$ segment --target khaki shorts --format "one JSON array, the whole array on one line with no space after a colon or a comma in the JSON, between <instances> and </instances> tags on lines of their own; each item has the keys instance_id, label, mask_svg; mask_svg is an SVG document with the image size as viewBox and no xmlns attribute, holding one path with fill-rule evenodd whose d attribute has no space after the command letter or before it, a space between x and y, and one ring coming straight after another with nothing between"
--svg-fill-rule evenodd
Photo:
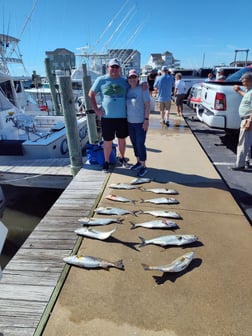
<instances>
[{"instance_id":1,"label":"khaki shorts","mask_svg":"<svg viewBox=\"0 0 252 336\"><path fill-rule=\"evenodd\" d=\"M171 101L166 101L164 102L159 102L160 110L161 111L165 111L165 109L170 110L171 106Z\"/></svg>"}]
</instances>

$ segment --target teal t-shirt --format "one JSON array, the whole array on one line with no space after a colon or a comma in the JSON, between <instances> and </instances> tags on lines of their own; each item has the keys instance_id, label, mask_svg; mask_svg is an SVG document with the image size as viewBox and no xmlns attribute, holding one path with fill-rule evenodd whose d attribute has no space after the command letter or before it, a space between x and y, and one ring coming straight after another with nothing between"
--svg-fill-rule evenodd
<instances>
[{"instance_id":1,"label":"teal t-shirt","mask_svg":"<svg viewBox=\"0 0 252 336\"><path fill-rule=\"evenodd\" d=\"M92 91L99 93L101 98L102 106L105 112L104 118L126 118L126 96L127 90L129 86L125 78L121 77L116 79L112 79L109 75L103 75L105 76L98 77L95 81L91 88Z\"/></svg>"},{"instance_id":2,"label":"teal t-shirt","mask_svg":"<svg viewBox=\"0 0 252 336\"><path fill-rule=\"evenodd\" d=\"M239 108L239 116L242 118L250 115L250 114L252 110L252 88L250 88L245 94L242 99Z\"/></svg>"}]
</instances>

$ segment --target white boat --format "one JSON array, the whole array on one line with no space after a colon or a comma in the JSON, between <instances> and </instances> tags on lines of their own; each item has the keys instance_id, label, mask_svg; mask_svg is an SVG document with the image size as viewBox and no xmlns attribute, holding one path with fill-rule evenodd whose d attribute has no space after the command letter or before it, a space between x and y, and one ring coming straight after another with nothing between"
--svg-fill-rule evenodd
<instances>
[{"instance_id":1,"label":"white boat","mask_svg":"<svg viewBox=\"0 0 252 336\"><path fill-rule=\"evenodd\" d=\"M20 108L20 104L17 95L12 77L10 75L0 72L0 155L23 155L26 159L43 158L57 158L69 156L67 142L66 130L63 116L42 115L42 111L25 111ZM88 141L87 126L87 121L86 116L76 117L81 149L83 149Z\"/></svg>"},{"instance_id":2,"label":"white boat","mask_svg":"<svg viewBox=\"0 0 252 336\"><path fill-rule=\"evenodd\" d=\"M48 113L48 115L55 110L54 107L49 83L46 82L41 84L39 87L31 87L33 88L24 89L25 92L28 96L30 101L37 102L35 103L39 106L40 110ZM73 96L75 104L76 113L80 112L79 107L80 107L79 98L83 95L82 84L81 80L72 80L72 88ZM61 101L60 92L56 90L57 93L56 98L59 106L61 105Z\"/></svg>"}]
</instances>

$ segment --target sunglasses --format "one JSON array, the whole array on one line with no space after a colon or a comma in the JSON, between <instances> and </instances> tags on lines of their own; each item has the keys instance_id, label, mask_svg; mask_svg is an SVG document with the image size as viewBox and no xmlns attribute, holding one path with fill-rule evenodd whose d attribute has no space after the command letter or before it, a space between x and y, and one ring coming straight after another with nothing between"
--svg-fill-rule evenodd
<instances>
[{"instance_id":1,"label":"sunglasses","mask_svg":"<svg viewBox=\"0 0 252 336\"><path fill-rule=\"evenodd\" d=\"M134 75L132 76L130 76L129 79L136 79L138 77Z\"/></svg>"},{"instance_id":2,"label":"sunglasses","mask_svg":"<svg viewBox=\"0 0 252 336\"><path fill-rule=\"evenodd\" d=\"M111 65L113 66L109 66L114 69L118 69L120 67L117 65Z\"/></svg>"}]
</instances>

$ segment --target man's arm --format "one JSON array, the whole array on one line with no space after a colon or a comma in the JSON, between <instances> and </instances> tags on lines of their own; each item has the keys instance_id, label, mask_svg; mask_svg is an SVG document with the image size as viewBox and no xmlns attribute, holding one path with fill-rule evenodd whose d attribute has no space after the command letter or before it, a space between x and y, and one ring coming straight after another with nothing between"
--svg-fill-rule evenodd
<instances>
[{"instance_id":1,"label":"man's arm","mask_svg":"<svg viewBox=\"0 0 252 336\"><path fill-rule=\"evenodd\" d=\"M102 107L98 108L96 100L96 92L91 90L91 88L88 94L88 96L89 96L92 107L95 112L97 116L102 116L104 115L104 111Z\"/></svg>"}]
</instances>

